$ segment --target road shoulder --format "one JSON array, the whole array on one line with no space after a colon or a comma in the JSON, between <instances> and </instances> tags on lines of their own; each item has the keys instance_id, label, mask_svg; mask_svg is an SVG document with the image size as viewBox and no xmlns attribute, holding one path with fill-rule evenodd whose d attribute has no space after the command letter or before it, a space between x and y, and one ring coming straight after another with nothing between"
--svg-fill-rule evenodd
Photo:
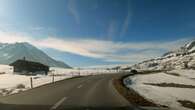
<instances>
[{"instance_id":1,"label":"road shoulder","mask_svg":"<svg viewBox=\"0 0 195 110\"><path fill-rule=\"evenodd\" d=\"M162 108L162 106L160 105L158 105L146 99L139 94L137 92L130 88L128 88L124 85L123 80L123 79L128 76L124 76L117 78L113 79L113 84L118 93L120 93L125 99L129 101L129 103L130 103L139 108L151 108L149 109L156 108Z\"/></svg>"}]
</instances>

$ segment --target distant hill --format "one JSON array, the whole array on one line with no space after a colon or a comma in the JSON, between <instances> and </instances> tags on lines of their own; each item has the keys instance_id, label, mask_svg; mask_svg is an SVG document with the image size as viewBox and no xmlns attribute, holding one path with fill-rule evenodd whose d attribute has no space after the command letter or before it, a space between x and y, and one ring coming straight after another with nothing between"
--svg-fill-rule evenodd
<instances>
[{"instance_id":1,"label":"distant hill","mask_svg":"<svg viewBox=\"0 0 195 110\"><path fill-rule=\"evenodd\" d=\"M195 69L195 40L192 41L186 44L178 49L174 51L172 51L165 53L162 57L148 60L142 62L128 67L135 69L152 70L164 70L181 69L187 69L191 68Z\"/></svg>"},{"instance_id":2,"label":"distant hill","mask_svg":"<svg viewBox=\"0 0 195 110\"><path fill-rule=\"evenodd\" d=\"M12 44L4 43L0 43L0 64L9 64L19 59L22 59L23 57L27 58L25 59L31 61L39 62L43 64L44 64L54 67L58 67L69 68L71 67L63 62L54 60L54 59L50 57L45 53L34 46L28 43L16 43Z\"/></svg>"}]
</instances>

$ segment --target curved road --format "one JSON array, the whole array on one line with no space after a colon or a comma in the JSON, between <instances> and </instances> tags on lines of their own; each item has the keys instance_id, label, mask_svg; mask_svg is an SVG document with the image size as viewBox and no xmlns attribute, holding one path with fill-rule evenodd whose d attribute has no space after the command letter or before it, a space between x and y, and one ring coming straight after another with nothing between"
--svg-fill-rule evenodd
<instances>
[{"instance_id":1,"label":"curved road","mask_svg":"<svg viewBox=\"0 0 195 110\"><path fill-rule=\"evenodd\" d=\"M108 75L100 75L83 77L65 80L57 82L56 83L47 85L32 89L27 91L12 95L4 97L0 97L0 109L3 110L95 110L100 110L98 109L105 110L110 110L108 109L115 110L134 110L134 107L130 105L128 101L121 96L115 89L112 84L112 79L115 77L120 77L120 75L112 74Z\"/></svg>"}]
</instances>

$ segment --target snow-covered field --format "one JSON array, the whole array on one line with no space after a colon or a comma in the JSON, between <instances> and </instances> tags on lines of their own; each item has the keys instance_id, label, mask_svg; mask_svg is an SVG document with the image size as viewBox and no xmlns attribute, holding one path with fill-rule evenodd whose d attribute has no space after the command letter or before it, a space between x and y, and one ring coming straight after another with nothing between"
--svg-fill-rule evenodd
<instances>
[{"instance_id":1,"label":"snow-covered field","mask_svg":"<svg viewBox=\"0 0 195 110\"><path fill-rule=\"evenodd\" d=\"M57 81L73 77L80 75L83 76L89 75L93 75L105 73L110 73L115 71L102 70L98 69L94 70L95 69L87 69L83 70L79 69L68 69L52 67L50 68L51 72L47 75L42 75L30 76L15 74L13 73L13 69L11 66L5 65L0 65L0 95L6 95L16 93L20 91L22 91L27 90L31 88L30 78L32 77L33 81L33 87L37 87L45 84L52 83L52 78L54 73L54 81Z\"/></svg>"},{"instance_id":2,"label":"snow-covered field","mask_svg":"<svg viewBox=\"0 0 195 110\"><path fill-rule=\"evenodd\" d=\"M172 71L156 73L151 74L147 74L131 76L125 79L124 82L127 86L132 88L147 99L153 101L153 102L161 105L165 105L169 107L174 110L190 110L190 108L183 107L178 101L179 100L186 100L194 103L195 101L195 89L185 85L195 86L195 70L172 70ZM186 87L177 87L173 85L171 86L171 84L175 84L179 85L179 86L183 85ZM164 86L155 85L156 84L160 84L163 85L163 83L166 84L170 84L163 87ZM152 85L150 84L154 84L154 85Z\"/></svg>"}]
</instances>

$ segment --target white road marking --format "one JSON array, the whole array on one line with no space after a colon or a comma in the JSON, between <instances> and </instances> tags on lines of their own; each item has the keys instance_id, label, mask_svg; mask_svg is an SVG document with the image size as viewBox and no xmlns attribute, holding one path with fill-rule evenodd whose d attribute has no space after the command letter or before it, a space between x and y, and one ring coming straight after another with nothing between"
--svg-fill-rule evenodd
<instances>
[{"instance_id":1,"label":"white road marking","mask_svg":"<svg viewBox=\"0 0 195 110\"><path fill-rule=\"evenodd\" d=\"M64 97L60 100L50 108L50 110L54 110L62 104L67 98L68 97Z\"/></svg>"},{"instance_id":2,"label":"white road marking","mask_svg":"<svg viewBox=\"0 0 195 110\"><path fill-rule=\"evenodd\" d=\"M83 86L81 85L80 85L76 88L81 88Z\"/></svg>"}]
</instances>

